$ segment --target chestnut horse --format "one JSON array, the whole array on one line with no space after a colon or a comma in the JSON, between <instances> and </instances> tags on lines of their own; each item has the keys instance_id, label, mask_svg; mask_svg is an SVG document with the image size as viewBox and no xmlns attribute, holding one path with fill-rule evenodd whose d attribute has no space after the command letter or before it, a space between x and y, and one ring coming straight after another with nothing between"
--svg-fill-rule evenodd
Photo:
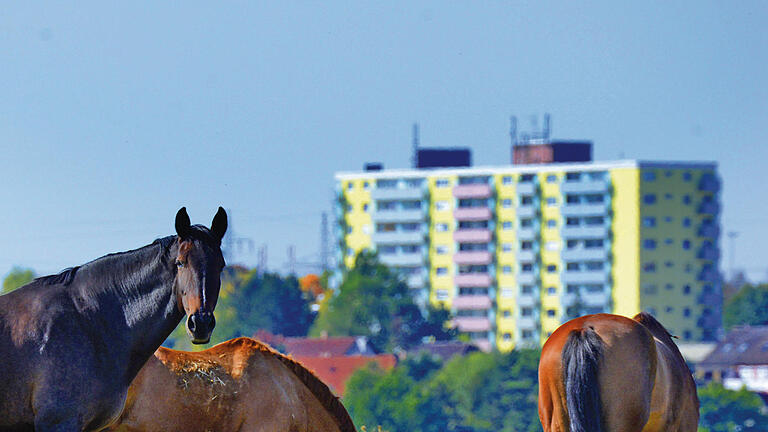
<instances>
[{"instance_id":1,"label":"chestnut horse","mask_svg":"<svg viewBox=\"0 0 768 432\"><path fill-rule=\"evenodd\" d=\"M694 381L680 352L669 334L659 322L647 313L640 313L632 319L616 315L604 314L589 315L574 319L560 326L544 344L539 367L539 416L545 432L697 432L699 404Z\"/></svg>"},{"instance_id":2,"label":"chestnut horse","mask_svg":"<svg viewBox=\"0 0 768 432\"><path fill-rule=\"evenodd\" d=\"M108 255L53 276L42 277L0 298L0 431L70 432L100 430L120 415L131 380L187 313L187 332L194 343L207 343L214 326L213 314L220 287L220 273L224 265L220 244L227 227L226 213L219 207L210 229L191 223L184 207L177 212L175 224L177 235L165 237L137 250Z\"/></svg>"},{"instance_id":3,"label":"chestnut horse","mask_svg":"<svg viewBox=\"0 0 768 432\"><path fill-rule=\"evenodd\" d=\"M220 344L201 352L183 352L160 347L142 369L130 387L125 408L120 418L109 430L121 432L206 432L210 431L235 432L354 432L355 428L346 410L325 384L297 362L252 339L238 338Z\"/></svg>"}]
</instances>

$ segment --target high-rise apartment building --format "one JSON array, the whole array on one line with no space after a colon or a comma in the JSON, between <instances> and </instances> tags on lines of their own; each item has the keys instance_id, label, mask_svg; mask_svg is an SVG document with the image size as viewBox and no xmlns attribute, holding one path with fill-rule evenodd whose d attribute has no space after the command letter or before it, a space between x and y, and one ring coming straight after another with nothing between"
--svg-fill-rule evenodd
<instances>
[{"instance_id":1,"label":"high-rise apartment building","mask_svg":"<svg viewBox=\"0 0 768 432\"><path fill-rule=\"evenodd\" d=\"M401 272L418 300L450 307L459 330L482 348L508 350L520 345L538 345L564 321L585 314L605 312L631 316L643 310L652 313L674 334L686 341L713 340L721 324L721 283L719 273L719 180L714 163L631 161L590 162L435 169L386 170L337 174L338 234L341 266L353 267L355 255L363 249L377 250L380 260Z\"/></svg>"}]
</instances>

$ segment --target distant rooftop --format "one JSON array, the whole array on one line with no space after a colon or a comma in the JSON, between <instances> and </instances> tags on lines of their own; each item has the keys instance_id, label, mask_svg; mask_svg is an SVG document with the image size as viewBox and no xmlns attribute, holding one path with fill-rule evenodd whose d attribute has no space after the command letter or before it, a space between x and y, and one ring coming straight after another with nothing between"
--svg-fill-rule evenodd
<instances>
[{"instance_id":1,"label":"distant rooftop","mask_svg":"<svg viewBox=\"0 0 768 432\"><path fill-rule=\"evenodd\" d=\"M740 326L732 329L726 336L705 359L701 361L700 366L705 367L744 365L768 365L768 326Z\"/></svg>"}]
</instances>

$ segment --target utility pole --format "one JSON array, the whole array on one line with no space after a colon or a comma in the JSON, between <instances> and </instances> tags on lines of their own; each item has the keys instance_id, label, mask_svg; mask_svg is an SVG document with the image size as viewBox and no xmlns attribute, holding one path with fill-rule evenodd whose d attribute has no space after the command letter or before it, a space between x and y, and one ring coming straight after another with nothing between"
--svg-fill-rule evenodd
<instances>
[{"instance_id":1,"label":"utility pole","mask_svg":"<svg viewBox=\"0 0 768 432\"><path fill-rule=\"evenodd\" d=\"M735 239L738 237L739 233L735 231L728 231L727 235L729 239L729 270L731 279L735 278Z\"/></svg>"}]
</instances>

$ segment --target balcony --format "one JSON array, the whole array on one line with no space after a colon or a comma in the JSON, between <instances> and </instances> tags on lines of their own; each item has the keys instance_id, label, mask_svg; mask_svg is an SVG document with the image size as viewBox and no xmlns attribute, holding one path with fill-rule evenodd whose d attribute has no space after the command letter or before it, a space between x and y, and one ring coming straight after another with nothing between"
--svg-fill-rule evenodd
<instances>
[{"instance_id":1,"label":"balcony","mask_svg":"<svg viewBox=\"0 0 768 432\"><path fill-rule=\"evenodd\" d=\"M489 331L492 329L490 320L486 317L455 317L454 322L457 326L460 332L478 332Z\"/></svg>"},{"instance_id":2,"label":"balcony","mask_svg":"<svg viewBox=\"0 0 768 432\"><path fill-rule=\"evenodd\" d=\"M486 207L461 207L454 210L454 216L456 220L461 221L483 221L492 219L492 212L490 208Z\"/></svg>"},{"instance_id":3,"label":"balcony","mask_svg":"<svg viewBox=\"0 0 768 432\"><path fill-rule=\"evenodd\" d=\"M370 193L372 200L420 200L426 195L426 189L419 187L417 188L373 188Z\"/></svg>"},{"instance_id":4,"label":"balcony","mask_svg":"<svg viewBox=\"0 0 768 432\"><path fill-rule=\"evenodd\" d=\"M490 252L486 251L460 251L454 254L454 263L461 265L485 265L490 264L493 260L493 256Z\"/></svg>"},{"instance_id":5,"label":"balcony","mask_svg":"<svg viewBox=\"0 0 768 432\"><path fill-rule=\"evenodd\" d=\"M409 288L420 288L424 287L425 283L425 278L423 274L419 273L420 274L414 274L406 276L406 282Z\"/></svg>"},{"instance_id":6,"label":"balcony","mask_svg":"<svg viewBox=\"0 0 768 432\"><path fill-rule=\"evenodd\" d=\"M538 271L532 271L530 272L521 272L516 275L516 280L519 285L533 285L537 284L538 280Z\"/></svg>"},{"instance_id":7,"label":"balcony","mask_svg":"<svg viewBox=\"0 0 768 432\"><path fill-rule=\"evenodd\" d=\"M720 232L720 228L716 225L712 223L703 223L699 228L697 233L699 236L711 239L715 239L719 237Z\"/></svg>"},{"instance_id":8,"label":"balcony","mask_svg":"<svg viewBox=\"0 0 768 432\"><path fill-rule=\"evenodd\" d=\"M534 195L537 191L537 187L536 183L532 182L523 182L521 183L517 183L516 187L516 191L517 195Z\"/></svg>"},{"instance_id":9,"label":"balcony","mask_svg":"<svg viewBox=\"0 0 768 432\"><path fill-rule=\"evenodd\" d=\"M426 212L418 208L418 210L392 210L374 211L372 214L372 218L374 222L389 223L414 222L426 220Z\"/></svg>"},{"instance_id":10,"label":"balcony","mask_svg":"<svg viewBox=\"0 0 768 432\"><path fill-rule=\"evenodd\" d=\"M517 260L520 261L529 262L533 262L537 261L537 254L534 250L530 249L526 249L528 250L519 250L516 255Z\"/></svg>"},{"instance_id":11,"label":"balcony","mask_svg":"<svg viewBox=\"0 0 768 432\"><path fill-rule=\"evenodd\" d=\"M421 229L416 231L403 231L377 232L372 234L372 241L376 244L420 244L424 242L425 238L425 234Z\"/></svg>"},{"instance_id":12,"label":"balcony","mask_svg":"<svg viewBox=\"0 0 768 432\"><path fill-rule=\"evenodd\" d=\"M486 184L467 184L463 185L458 185L453 188L453 193L454 197L458 199L471 198L487 198L492 196L492 189L490 185Z\"/></svg>"},{"instance_id":13,"label":"balcony","mask_svg":"<svg viewBox=\"0 0 768 432\"><path fill-rule=\"evenodd\" d=\"M698 280L704 282L719 282L719 273L715 269L711 268L705 268L698 274Z\"/></svg>"},{"instance_id":14,"label":"balcony","mask_svg":"<svg viewBox=\"0 0 768 432\"><path fill-rule=\"evenodd\" d=\"M699 214L707 215L711 215L713 216L718 214L719 210L719 203L712 201L707 202L702 202L697 209Z\"/></svg>"},{"instance_id":15,"label":"balcony","mask_svg":"<svg viewBox=\"0 0 768 432\"><path fill-rule=\"evenodd\" d=\"M516 216L519 218L534 218L537 216L538 210L536 206L532 205L521 206L517 207L516 212Z\"/></svg>"},{"instance_id":16,"label":"balcony","mask_svg":"<svg viewBox=\"0 0 768 432\"><path fill-rule=\"evenodd\" d=\"M567 181L561 184L560 188L563 193L605 193L609 191L609 182L602 180L593 180L585 178L579 181Z\"/></svg>"},{"instance_id":17,"label":"balcony","mask_svg":"<svg viewBox=\"0 0 768 432\"><path fill-rule=\"evenodd\" d=\"M567 225L562 228L562 236L565 238L592 239L602 239L610 237L610 229L607 225L584 226L571 226Z\"/></svg>"},{"instance_id":18,"label":"balcony","mask_svg":"<svg viewBox=\"0 0 768 432\"><path fill-rule=\"evenodd\" d=\"M697 303L701 305L714 306L720 306L723 300L721 295L713 292L705 292L700 294L697 298Z\"/></svg>"},{"instance_id":19,"label":"balcony","mask_svg":"<svg viewBox=\"0 0 768 432\"><path fill-rule=\"evenodd\" d=\"M454 232L454 240L459 243L487 243L492 241L492 231L488 229L483 228L481 229L459 229Z\"/></svg>"},{"instance_id":20,"label":"balcony","mask_svg":"<svg viewBox=\"0 0 768 432\"><path fill-rule=\"evenodd\" d=\"M610 257L610 253L608 248L600 247L602 248L590 248L576 247L578 248L566 249L561 252L562 261L593 261L597 260L602 261L607 261Z\"/></svg>"},{"instance_id":21,"label":"balcony","mask_svg":"<svg viewBox=\"0 0 768 432\"><path fill-rule=\"evenodd\" d=\"M407 253L385 254L379 256L381 263L388 266L422 266L425 262L425 257L423 253L419 252L415 253Z\"/></svg>"},{"instance_id":22,"label":"balcony","mask_svg":"<svg viewBox=\"0 0 768 432\"><path fill-rule=\"evenodd\" d=\"M609 272L602 270L586 270L582 271L564 271L561 275L561 279L564 284L568 284L599 283L603 284L609 282L610 277Z\"/></svg>"},{"instance_id":23,"label":"balcony","mask_svg":"<svg viewBox=\"0 0 768 432\"><path fill-rule=\"evenodd\" d=\"M603 203L585 204L567 204L560 208L562 215L566 217L573 216L601 216L607 214L610 207L607 203Z\"/></svg>"},{"instance_id":24,"label":"balcony","mask_svg":"<svg viewBox=\"0 0 768 432\"><path fill-rule=\"evenodd\" d=\"M610 292L604 291L590 292L586 290L582 290L578 296L575 294L564 294L562 297L561 303L566 307L573 305L578 300L583 307L601 307L610 309L612 298Z\"/></svg>"},{"instance_id":25,"label":"balcony","mask_svg":"<svg viewBox=\"0 0 768 432\"><path fill-rule=\"evenodd\" d=\"M517 238L520 240L537 240L539 233L538 227L520 227L517 231Z\"/></svg>"},{"instance_id":26,"label":"balcony","mask_svg":"<svg viewBox=\"0 0 768 432\"><path fill-rule=\"evenodd\" d=\"M540 300L538 295L530 294L521 294L517 297L516 302L517 306L522 307L538 307Z\"/></svg>"},{"instance_id":27,"label":"balcony","mask_svg":"<svg viewBox=\"0 0 768 432\"><path fill-rule=\"evenodd\" d=\"M452 303L453 307L458 310L484 310L491 309L493 305L490 297L482 295L460 295L455 297Z\"/></svg>"},{"instance_id":28,"label":"balcony","mask_svg":"<svg viewBox=\"0 0 768 432\"><path fill-rule=\"evenodd\" d=\"M712 174L704 174L701 178L699 185L699 190L701 191L715 193L719 192L720 188L720 183L716 177Z\"/></svg>"},{"instance_id":29,"label":"balcony","mask_svg":"<svg viewBox=\"0 0 768 432\"><path fill-rule=\"evenodd\" d=\"M537 319L533 316L519 316L516 321L518 328L528 330L534 330L538 328Z\"/></svg>"},{"instance_id":30,"label":"balcony","mask_svg":"<svg viewBox=\"0 0 768 432\"><path fill-rule=\"evenodd\" d=\"M491 275L484 273L467 273L463 274L459 274L454 277L454 283L459 287L469 287L467 288L476 287L482 288L485 287L490 287L493 282Z\"/></svg>"},{"instance_id":31,"label":"balcony","mask_svg":"<svg viewBox=\"0 0 768 432\"><path fill-rule=\"evenodd\" d=\"M697 258L707 261L716 261L720 258L720 254L718 249L710 244L705 244L700 249L697 254Z\"/></svg>"}]
</instances>

